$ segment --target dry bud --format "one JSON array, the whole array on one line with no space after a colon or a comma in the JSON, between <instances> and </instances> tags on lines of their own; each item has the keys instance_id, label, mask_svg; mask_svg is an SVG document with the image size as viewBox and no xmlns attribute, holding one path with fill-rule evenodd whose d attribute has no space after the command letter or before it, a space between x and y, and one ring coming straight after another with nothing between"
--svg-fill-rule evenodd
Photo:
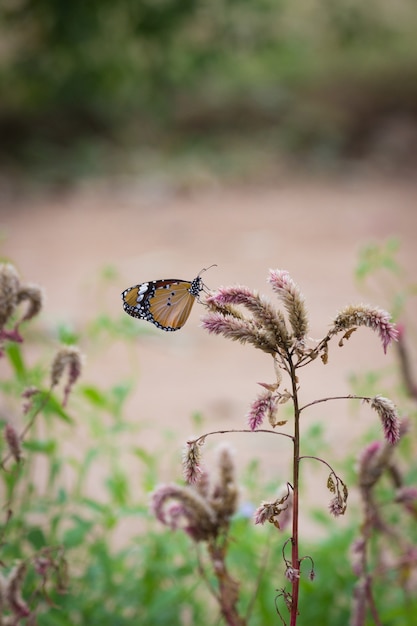
<instances>
[{"instance_id":1,"label":"dry bud","mask_svg":"<svg viewBox=\"0 0 417 626\"><path fill-rule=\"evenodd\" d=\"M25 400L22 405L23 413L25 415L30 411L33 405L33 398L40 392L39 389L33 386L30 386L25 389L22 393L22 398Z\"/></svg>"},{"instance_id":2,"label":"dry bud","mask_svg":"<svg viewBox=\"0 0 417 626\"><path fill-rule=\"evenodd\" d=\"M7 601L12 611L17 617L22 618L28 617L30 614L30 610L26 603L22 598L21 591L26 572L26 565L24 561L20 561L10 573L7 580L7 584L6 593Z\"/></svg>"},{"instance_id":3,"label":"dry bud","mask_svg":"<svg viewBox=\"0 0 417 626\"><path fill-rule=\"evenodd\" d=\"M63 346L57 353L52 364L51 373L51 383L52 387L56 386L62 377L65 370L68 370L68 379L67 384L64 390L64 395L63 404L66 404L69 394L74 384L81 374L82 363L81 354L78 348L74 346Z\"/></svg>"},{"instance_id":4,"label":"dry bud","mask_svg":"<svg viewBox=\"0 0 417 626\"><path fill-rule=\"evenodd\" d=\"M296 580L300 578L300 570L296 569L291 566L287 566L287 568L285 572L285 576L292 584Z\"/></svg>"},{"instance_id":5,"label":"dry bud","mask_svg":"<svg viewBox=\"0 0 417 626\"><path fill-rule=\"evenodd\" d=\"M346 509L346 507L340 495L337 495L330 501L329 506L330 513L335 517L337 517L344 514Z\"/></svg>"},{"instance_id":6,"label":"dry bud","mask_svg":"<svg viewBox=\"0 0 417 626\"><path fill-rule=\"evenodd\" d=\"M219 523L224 525L227 524L230 518L236 511L238 496L238 491L235 480L235 471L233 456L230 448L227 444L223 444L218 451L218 456L219 478L218 484L214 487L213 494L209 500L213 508L216 512Z\"/></svg>"},{"instance_id":7,"label":"dry bud","mask_svg":"<svg viewBox=\"0 0 417 626\"><path fill-rule=\"evenodd\" d=\"M22 456L22 452L19 437L14 427L7 423L4 429L4 436L9 449L10 453L17 463L19 463Z\"/></svg>"},{"instance_id":8,"label":"dry bud","mask_svg":"<svg viewBox=\"0 0 417 626\"><path fill-rule=\"evenodd\" d=\"M293 494L288 485L284 485L280 490L279 496L272 502L268 502L264 501L255 512L255 524L259 524L263 525L267 521L273 524L277 529L282 530L289 524L292 518L292 514Z\"/></svg>"},{"instance_id":9,"label":"dry bud","mask_svg":"<svg viewBox=\"0 0 417 626\"><path fill-rule=\"evenodd\" d=\"M39 286L33 285L28 285L20 287L17 296L17 302L28 301L28 306L26 312L20 321L26 321L31 319L39 313L42 307L43 299L43 295L42 291Z\"/></svg>"}]
</instances>

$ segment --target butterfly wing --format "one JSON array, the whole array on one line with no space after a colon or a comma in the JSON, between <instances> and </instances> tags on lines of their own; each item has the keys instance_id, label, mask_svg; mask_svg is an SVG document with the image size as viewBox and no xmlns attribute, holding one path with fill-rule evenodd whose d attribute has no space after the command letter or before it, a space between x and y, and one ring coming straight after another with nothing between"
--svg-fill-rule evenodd
<instances>
[{"instance_id":1,"label":"butterfly wing","mask_svg":"<svg viewBox=\"0 0 417 626\"><path fill-rule=\"evenodd\" d=\"M124 309L131 316L149 321L159 328L168 331L174 331L179 329L184 325L188 318L195 300L202 288L201 279L198 277L191 282L174 279L167 279L142 283L123 292Z\"/></svg>"},{"instance_id":2,"label":"butterfly wing","mask_svg":"<svg viewBox=\"0 0 417 626\"><path fill-rule=\"evenodd\" d=\"M176 330L182 327L189 317L195 298L190 292L191 283L182 281L178 283L174 282L163 287L157 288L154 295L150 298L149 302L153 317L164 328L171 328Z\"/></svg>"}]
</instances>

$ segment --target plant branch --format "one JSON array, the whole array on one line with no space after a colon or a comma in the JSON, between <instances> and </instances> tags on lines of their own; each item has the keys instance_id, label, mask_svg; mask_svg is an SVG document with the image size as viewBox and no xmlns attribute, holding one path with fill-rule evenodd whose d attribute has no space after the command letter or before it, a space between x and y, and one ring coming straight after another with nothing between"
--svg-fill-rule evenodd
<instances>
[{"instance_id":1,"label":"plant branch","mask_svg":"<svg viewBox=\"0 0 417 626\"><path fill-rule=\"evenodd\" d=\"M317 404L322 403L333 400L354 399L368 401L372 399L368 396L359 396L352 394L347 394L349 395L337 396L333 396L319 399L308 403L299 409L300 412L307 408Z\"/></svg>"},{"instance_id":2,"label":"plant branch","mask_svg":"<svg viewBox=\"0 0 417 626\"><path fill-rule=\"evenodd\" d=\"M252 434L257 433L267 433L275 435L283 436L288 438L293 439L292 435L285 433L267 429L258 429L254 430L248 429L230 429L226 430L218 430L209 432L202 435L197 438L193 439L189 439L196 443L197 443L212 435L222 434L239 433L248 433Z\"/></svg>"}]
</instances>

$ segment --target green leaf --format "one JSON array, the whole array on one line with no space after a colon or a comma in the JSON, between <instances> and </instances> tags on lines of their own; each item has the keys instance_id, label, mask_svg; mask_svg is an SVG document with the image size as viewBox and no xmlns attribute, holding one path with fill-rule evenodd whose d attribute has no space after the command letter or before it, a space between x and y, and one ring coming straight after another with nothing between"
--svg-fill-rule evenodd
<instances>
[{"instance_id":1,"label":"green leaf","mask_svg":"<svg viewBox=\"0 0 417 626\"><path fill-rule=\"evenodd\" d=\"M43 454L47 455L51 455L55 453L57 449L57 443L54 439L44 440L37 440L33 439L31 440L23 441L22 445L24 449L29 451Z\"/></svg>"},{"instance_id":2,"label":"green leaf","mask_svg":"<svg viewBox=\"0 0 417 626\"><path fill-rule=\"evenodd\" d=\"M68 548L73 548L79 546L84 543L87 536L90 531L94 525L93 522L79 518L78 516L73 516L74 525L64 533L63 540L64 545Z\"/></svg>"},{"instance_id":3,"label":"green leaf","mask_svg":"<svg viewBox=\"0 0 417 626\"><path fill-rule=\"evenodd\" d=\"M142 484L145 491L147 492L153 489L158 479L157 466L157 459L154 455L147 452L144 448L138 447L134 447L132 450L133 454L139 459L140 459L145 466L147 471L144 473L142 473Z\"/></svg>"},{"instance_id":4,"label":"green leaf","mask_svg":"<svg viewBox=\"0 0 417 626\"><path fill-rule=\"evenodd\" d=\"M84 504L90 509L101 514L105 513L108 507L108 505L97 501L98 500L94 500L91 498L86 497L82 498L82 500L83 505Z\"/></svg>"},{"instance_id":5,"label":"green leaf","mask_svg":"<svg viewBox=\"0 0 417 626\"><path fill-rule=\"evenodd\" d=\"M22 354L21 346L14 342L8 342L5 348L5 352L10 363L16 376L20 380L24 380L26 376L26 366L25 366Z\"/></svg>"},{"instance_id":6,"label":"green leaf","mask_svg":"<svg viewBox=\"0 0 417 626\"><path fill-rule=\"evenodd\" d=\"M126 504L129 494L129 484L126 475L119 470L116 470L111 477L108 478L106 482L107 487L115 504L122 506Z\"/></svg>"},{"instance_id":7,"label":"green leaf","mask_svg":"<svg viewBox=\"0 0 417 626\"><path fill-rule=\"evenodd\" d=\"M132 388L132 384L127 382L128 383L120 383L111 388L112 399L114 404L115 409L115 413L120 414L122 407L128 396Z\"/></svg>"},{"instance_id":8,"label":"green leaf","mask_svg":"<svg viewBox=\"0 0 417 626\"><path fill-rule=\"evenodd\" d=\"M101 272L101 276L103 280L111 282L118 278L119 274L117 268L113 265L107 265L102 268Z\"/></svg>"},{"instance_id":9,"label":"green leaf","mask_svg":"<svg viewBox=\"0 0 417 626\"><path fill-rule=\"evenodd\" d=\"M38 527L34 527L27 532L26 537L29 542L36 550L40 550L42 548L47 545L47 541L42 529Z\"/></svg>"},{"instance_id":10,"label":"green leaf","mask_svg":"<svg viewBox=\"0 0 417 626\"><path fill-rule=\"evenodd\" d=\"M82 385L80 388L82 393L87 400L93 405L98 408L107 409L109 405L108 399L106 395L102 392L95 386L89 385Z\"/></svg>"},{"instance_id":11,"label":"green leaf","mask_svg":"<svg viewBox=\"0 0 417 626\"><path fill-rule=\"evenodd\" d=\"M63 407L61 403L54 394L50 394L44 408L44 413L48 415L52 414L59 418L63 421L70 424L74 424L74 421ZM35 399L40 395L38 394Z\"/></svg>"},{"instance_id":12,"label":"green leaf","mask_svg":"<svg viewBox=\"0 0 417 626\"><path fill-rule=\"evenodd\" d=\"M59 342L65 345L73 345L79 343L79 336L68 324L64 323L60 323L57 329L57 333Z\"/></svg>"}]
</instances>

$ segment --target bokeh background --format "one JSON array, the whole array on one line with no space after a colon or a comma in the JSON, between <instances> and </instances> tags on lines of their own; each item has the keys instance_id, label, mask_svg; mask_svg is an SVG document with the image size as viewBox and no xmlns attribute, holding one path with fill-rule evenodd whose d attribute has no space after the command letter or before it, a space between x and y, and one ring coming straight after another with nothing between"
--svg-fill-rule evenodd
<instances>
[{"instance_id":1,"label":"bokeh background","mask_svg":"<svg viewBox=\"0 0 417 626\"><path fill-rule=\"evenodd\" d=\"M389 290L360 291L354 276L361 250L397 238L400 263L412 278L416 268L417 198L417 9L414 0L385 1L333 0L211 0L126 0L114 1L3 0L0 10L0 211L3 257L13 260L24 278L43 285L47 298L41 323L52 338L59 323L79 333L104 311L113 321L123 316L120 292L132 284L161 277L193 279L202 268L217 263L203 278L210 288L239 282L269 294L266 279L268 267L287 269L303 291L311 314L311 337L323 337L333 316L346 304L363 300L389 307ZM257 382L273 379L272 365L265 355L219 338L207 337L199 326L200 307L197 303L187 324L179 333L156 332L132 338L129 346L102 335L103 353L90 352L88 343L81 346L86 353L85 379L103 387L121 380L133 381L134 389L128 405L129 419L146 424L140 435L142 445L155 451L168 430L179 462L183 440L197 427L192 415L203 416L205 429L243 427L248 404L257 394ZM334 346L328 367L316 363L302 381L306 402L320 395L349 393L351 373L393 364L394 352L384 357L377 337L360 329L342 351ZM347 407L321 406L312 412L311 423L322 421L332 447L345 446L375 419L364 409L352 415ZM265 476L282 478L289 461L273 440L234 437L242 465L254 456L260 457Z\"/></svg>"}]
</instances>

